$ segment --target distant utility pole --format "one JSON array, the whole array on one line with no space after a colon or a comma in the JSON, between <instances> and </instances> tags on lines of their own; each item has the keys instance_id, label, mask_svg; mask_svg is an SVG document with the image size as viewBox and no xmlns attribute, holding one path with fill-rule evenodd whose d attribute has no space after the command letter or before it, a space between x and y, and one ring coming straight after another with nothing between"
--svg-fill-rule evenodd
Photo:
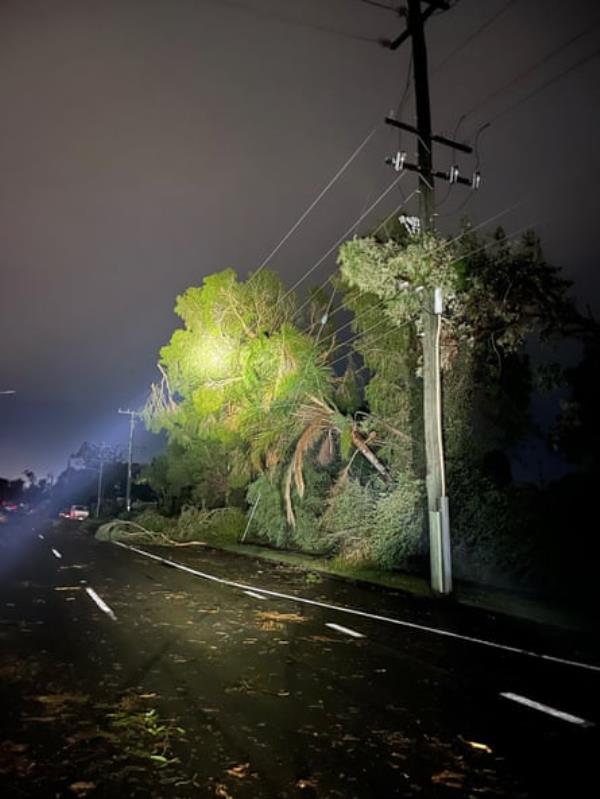
<instances>
[{"instance_id":1,"label":"distant utility pole","mask_svg":"<svg viewBox=\"0 0 600 799\"><path fill-rule=\"evenodd\" d=\"M126 509L129 513L131 509L131 495L132 473L132 460L133 438L136 417L138 417L139 413L128 409L124 410L119 408L118 414L129 415L130 419L129 430L128 459L126 493Z\"/></svg>"},{"instance_id":2,"label":"distant utility pole","mask_svg":"<svg viewBox=\"0 0 600 799\"><path fill-rule=\"evenodd\" d=\"M443 311L443 293L440 287L431 289L425 296L421 320L423 333L423 404L430 556L432 590L442 596L452 593L452 572L449 505L446 486L443 436L440 349L441 318ZM414 81L417 123L416 127L391 117L386 118L386 123L415 135L418 141L418 164L406 162L406 153L399 151L394 157L386 160L398 171L407 170L417 172L419 176L420 197L419 218L421 231L425 234L434 232L435 195L434 180L440 179L478 189L480 181L479 173L474 173L471 178L463 178L454 164L445 172L434 170L432 148L434 143L471 154L472 148L442 136L432 134L426 45L424 31L424 21L436 11L450 9L449 3L442 0L424 0L427 9L422 10L422 0L407 0L407 28L394 42L384 42L391 49L395 49L410 37L412 41Z\"/></svg>"},{"instance_id":3,"label":"distant utility pole","mask_svg":"<svg viewBox=\"0 0 600 799\"><path fill-rule=\"evenodd\" d=\"M99 464L98 474L97 495L97 500L95 513L95 517L99 518L102 499L103 468L104 464L103 456L102 455Z\"/></svg>"}]
</instances>

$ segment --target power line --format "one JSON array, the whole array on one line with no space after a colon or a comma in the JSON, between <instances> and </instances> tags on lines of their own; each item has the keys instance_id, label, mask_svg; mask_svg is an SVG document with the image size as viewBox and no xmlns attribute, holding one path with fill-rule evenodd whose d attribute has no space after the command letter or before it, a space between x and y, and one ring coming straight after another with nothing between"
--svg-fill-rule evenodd
<instances>
[{"instance_id":1,"label":"power line","mask_svg":"<svg viewBox=\"0 0 600 799\"><path fill-rule=\"evenodd\" d=\"M464 116L466 118L472 115L493 100L506 91L514 86L534 72L541 66L566 49L575 42L584 37L596 29L600 24L600 18L592 26L580 31L541 58L528 68L518 74L508 82L504 84L482 100L474 105Z\"/></svg>"},{"instance_id":2,"label":"power line","mask_svg":"<svg viewBox=\"0 0 600 799\"><path fill-rule=\"evenodd\" d=\"M489 27L501 16L507 11L510 6L514 4L516 0L508 0L499 10L483 23L459 45L453 50L440 62L431 70L431 74L434 74L440 70L454 57Z\"/></svg>"},{"instance_id":3,"label":"power line","mask_svg":"<svg viewBox=\"0 0 600 799\"><path fill-rule=\"evenodd\" d=\"M330 189L345 172L348 168L358 156L377 131L375 127L363 140L313 201L275 247L263 261L256 271L251 277L250 280L258 274L270 261L283 245L297 229Z\"/></svg>"},{"instance_id":4,"label":"power line","mask_svg":"<svg viewBox=\"0 0 600 799\"><path fill-rule=\"evenodd\" d=\"M415 196L419 190L417 187L408 197L402 199L402 202L396 206L394 210L384 218L384 219L369 235L373 237L377 234L382 227L403 208L409 203L413 196ZM299 307L294 314L294 319L310 302L312 297L308 296L305 300ZM322 289L330 282L333 274L328 276L318 288ZM345 306L344 303L342 303L333 310L332 315ZM360 293L359 292L358 288L355 293L356 294Z\"/></svg>"},{"instance_id":5,"label":"power line","mask_svg":"<svg viewBox=\"0 0 600 799\"><path fill-rule=\"evenodd\" d=\"M392 12L398 15L403 16L404 12L403 8L399 6L391 6L378 1L379 0L359 0L361 3L373 6L385 11Z\"/></svg>"},{"instance_id":6,"label":"power line","mask_svg":"<svg viewBox=\"0 0 600 799\"><path fill-rule=\"evenodd\" d=\"M334 352L341 347L345 346L370 332L385 321L393 323L388 317L382 317L384 318L366 330L358 333L346 341L342 342L330 351ZM470 257L486 250L493 246L497 242L491 241L486 244L458 257L451 263L457 263L462 259ZM382 299L370 308L353 318L352 322L356 321L367 313L375 311L385 303L385 299ZM528 224L522 226L512 233L506 236L507 241L512 239L519 235L532 226ZM328 365L332 367L347 357L347 353L332 362ZM387 332L375 340L379 340L390 332L386 331ZM395 329L400 329L401 326L396 326Z\"/></svg>"},{"instance_id":7,"label":"power line","mask_svg":"<svg viewBox=\"0 0 600 799\"><path fill-rule=\"evenodd\" d=\"M332 27L303 21L299 19L295 19L279 14L257 8L235 0L203 0L203 2L219 7L227 6L246 14L276 21L290 26L304 28L350 40L372 43L376 43L378 39L357 34L348 33Z\"/></svg>"},{"instance_id":8,"label":"power line","mask_svg":"<svg viewBox=\"0 0 600 799\"><path fill-rule=\"evenodd\" d=\"M522 204L522 200L509 206L496 213L474 226L469 228L451 239L441 242L439 247L434 250L431 254L433 256L437 253L446 249L459 241L467 234L471 234L514 210ZM357 315L353 319L337 328L331 333L326 336L322 341L326 341L332 338L355 321L376 308L379 304L383 305L384 299L381 302ZM417 189L413 194L417 192Z\"/></svg>"},{"instance_id":9,"label":"power line","mask_svg":"<svg viewBox=\"0 0 600 799\"><path fill-rule=\"evenodd\" d=\"M495 214L477 225L473 228L471 228L448 242L444 242L444 246L449 245L458 240L468 232L473 232L484 225L515 208L518 204L507 208ZM272 408L290 407L290 414L291 416L303 400L301 396L301 387L299 386L295 399L274 403ZM320 342L321 345L330 338L349 325L361 318L365 313L374 311L383 306L385 299L382 299L361 314L357 314L352 320L339 328ZM461 255L455 262L485 250L494 245L495 241L491 241L465 254ZM363 331L360 333L356 334L349 340L342 342L332 349L330 354L340 348L347 345L361 336L365 335L367 331ZM530 225L525 225L506 237L509 240L515 237L525 230ZM348 357L348 353L346 353L328 364L330 368ZM388 318L384 317L375 324L369 330L373 329L378 325L383 323ZM308 369L308 362L303 371L303 377ZM396 329L401 329L398 325ZM388 331L383 335L388 335Z\"/></svg>"},{"instance_id":10,"label":"power line","mask_svg":"<svg viewBox=\"0 0 600 799\"><path fill-rule=\"evenodd\" d=\"M373 209L394 187L402 178L404 173L402 173L389 184L388 186L369 207L369 208L360 215L357 221L355 221L329 249L326 253L313 264L288 290L284 295L282 299L284 299L302 283L311 274L320 266L323 262L348 236L351 232Z\"/></svg>"},{"instance_id":11,"label":"power line","mask_svg":"<svg viewBox=\"0 0 600 799\"><path fill-rule=\"evenodd\" d=\"M439 209L444 205L449 198L453 190L454 184L450 184L444 197L436 206L436 218L439 218L454 215L464 209L470 202L474 195L474 191L467 195L453 211L442 214L438 213ZM484 131L490 127L491 122L485 122L479 128L476 133L473 148L475 156L474 174L479 171L480 165L479 140ZM458 131L464 119L463 114L456 127L454 137L458 136Z\"/></svg>"},{"instance_id":12,"label":"power line","mask_svg":"<svg viewBox=\"0 0 600 799\"><path fill-rule=\"evenodd\" d=\"M500 112L490 120L490 125L506 114L512 111L521 105L527 102L550 86L577 69L600 55L600 47L558 74L542 84L527 95Z\"/></svg>"}]
</instances>

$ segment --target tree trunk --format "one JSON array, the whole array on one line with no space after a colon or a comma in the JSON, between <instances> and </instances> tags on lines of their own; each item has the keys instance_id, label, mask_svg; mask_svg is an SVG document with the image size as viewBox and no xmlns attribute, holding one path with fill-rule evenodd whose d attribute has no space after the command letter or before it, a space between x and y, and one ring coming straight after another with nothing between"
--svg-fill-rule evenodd
<instances>
[{"instance_id":1,"label":"tree trunk","mask_svg":"<svg viewBox=\"0 0 600 799\"><path fill-rule=\"evenodd\" d=\"M352 442L354 445L387 482L390 478L386 468L368 446L357 430L353 428L352 433Z\"/></svg>"}]
</instances>

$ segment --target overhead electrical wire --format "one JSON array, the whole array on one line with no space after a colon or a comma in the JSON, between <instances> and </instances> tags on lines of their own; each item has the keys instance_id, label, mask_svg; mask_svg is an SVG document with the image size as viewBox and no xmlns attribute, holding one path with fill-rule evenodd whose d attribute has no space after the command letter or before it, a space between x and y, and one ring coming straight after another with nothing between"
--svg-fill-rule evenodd
<instances>
[{"instance_id":1,"label":"overhead electrical wire","mask_svg":"<svg viewBox=\"0 0 600 799\"><path fill-rule=\"evenodd\" d=\"M493 215L472 228L444 244L448 245L457 240L467 232L472 232L494 220L521 204L517 203ZM339 328L320 342L321 347L323 342L336 335L338 332L359 319L367 312L372 312L383 306L386 300L382 299L361 314L356 315L352 320ZM385 321L390 321L385 316L366 331L359 332L346 341L342 342L333 348L329 353L330 354L356 340ZM300 396L301 390L299 387L295 400L291 401L277 402L274 405L279 408L284 407L297 408L302 400ZM468 257L483 251L494 245L495 241L491 241L465 254L461 255L460 258ZM514 238L529 227L529 225L525 225L507 236L507 240ZM346 353L328 364L329 367L334 367L338 363L348 358L348 353ZM381 339L389 334L388 330L384 335L376 339L376 341ZM308 364L303 371L307 372ZM290 414L295 411L291 410ZM456 259L456 263L460 259ZM399 325L396 329L400 329ZM401 327L405 326L406 322Z\"/></svg>"},{"instance_id":2,"label":"overhead electrical wire","mask_svg":"<svg viewBox=\"0 0 600 799\"><path fill-rule=\"evenodd\" d=\"M540 67L565 50L574 43L587 35L600 26L600 18L591 27L587 27L575 34L530 66L515 76L509 81L498 88L473 106L465 113L464 117L466 118L471 116L507 90L515 86L534 72ZM572 70L569 67L567 71ZM585 58L589 60L589 56Z\"/></svg>"},{"instance_id":3,"label":"overhead electrical wire","mask_svg":"<svg viewBox=\"0 0 600 799\"><path fill-rule=\"evenodd\" d=\"M325 195L345 172L354 161L379 129L377 127L371 130L327 184L310 204L288 231L263 261L255 272L251 275L250 280L263 270L274 256L290 237L298 228Z\"/></svg>"},{"instance_id":4,"label":"overhead electrical wire","mask_svg":"<svg viewBox=\"0 0 600 799\"><path fill-rule=\"evenodd\" d=\"M391 213L387 215L383 221L370 235L374 236L389 219L410 201L413 196L420 190L417 188L410 194L408 198L403 198L403 200ZM311 301L311 296L309 295L302 304L298 307L293 316L294 320L301 312ZM362 214L349 230L350 231L355 230L360 222L368 215L369 211ZM327 252L320 261L325 260L328 255L332 253L336 246L349 236L344 236L331 248ZM331 274L318 286L317 290L324 289L327 284L331 281L333 274ZM334 310L339 310L339 307Z\"/></svg>"},{"instance_id":5,"label":"overhead electrical wire","mask_svg":"<svg viewBox=\"0 0 600 799\"><path fill-rule=\"evenodd\" d=\"M505 208L474 226L467 229L451 239L441 242L440 246L430 254L433 255L453 245L466 235L473 233L514 210L524 202L520 201ZM356 315L350 320L342 325L338 326L333 332L329 334L321 340L322 343L334 337L343 330L366 314L370 313L380 305L383 305L384 299L374 306L366 309L362 312Z\"/></svg>"},{"instance_id":6,"label":"overhead electrical wire","mask_svg":"<svg viewBox=\"0 0 600 799\"><path fill-rule=\"evenodd\" d=\"M589 62L600 55L600 48L587 55L545 82L532 91L527 95L501 111L492 118L488 124L492 124L509 112L511 112L523 104L527 102L547 88L582 66Z\"/></svg>"},{"instance_id":7,"label":"overhead electrical wire","mask_svg":"<svg viewBox=\"0 0 600 799\"><path fill-rule=\"evenodd\" d=\"M336 346L328 353L329 355L342 347L346 347L353 342L364 336L385 322L391 322L388 318L384 316L364 331L360 331L345 341ZM334 331L334 335L349 324L356 321L367 312L371 313L384 305L386 299L381 299L362 314L357 315L348 323ZM462 255L453 262L456 263L463 258L468 257L484 251L495 245L493 240L472 250L468 253ZM274 403L278 407L285 407L287 406L297 408L302 400L300 397L301 390L299 389L295 400L291 401L288 400L280 403ZM530 225L522 226L506 236L506 240L511 240L526 230ZM349 353L346 353L327 364L331 368L349 357ZM509 210L509 208L494 215L481 223L478 227L488 223ZM386 332L375 339L374 343L389 335L390 330L386 330ZM400 329L410 323L410 319L401 325L395 327L396 330ZM322 345L331 335L320 341Z\"/></svg>"},{"instance_id":8,"label":"overhead electrical wire","mask_svg":"<svg viewBox=\"0 0 600 799\"><path fill-rule=\"evenodd\" d=\"M353 222L352 224L329 249L326 253L317 260L288 290L284 295L282 299L284 299L312 274L326 259L348 236L351 232L373 209L394 187L402 178L404 173L402 173L391 182L369 207L369 208L360 215L357 221Z\"/></svg>"},{"instance_id":9,"label":"overhead electrical wire","mask_svg":"<svg viewBox=\"0 0 600 799\"><path fill-rule=\"evenodd\" d=\"M313 30L345 39L370 43L378 43L377 39L373 37L369 37L339 30L330 26L307 22L303 20L260 9L235 0L202 0L202 2L219 7L229 7L250 15L272 20L286 25Z\"/></svg>"},{"instance_id":10,"label":"overhead electrical wire","mask_svg":"<svg viewBox=\"0 0 600 799\"><path fill-rule=\"evenodd\" d=\"M408 197L404 198L402 202L389 214L385 218L374 230L368 234L373 238L385 224L410 202L413 196L419 192L419 188L416 188ZM311 297L309 295L296 311L293 318L296 318L299 314L311 301ZM318 287L319 290L324 289L327 284L331 281L333 275L329 275L325 281ZM344 307L344 303L340 303L331 313L330 316L332 316ZM355 295L360 293L358 289L355 291L350 293Z\"/></svg>"},{"instance_id":11,"label":"overhead electrical wire","mask_svg":"<svg viewBox=\"0 0 600 799\"><path fill-rule=\"evenodd\" d=\"M398 6L391 6L378 1L379 0L359 0L361 3L373 6L385 11L392 12L398 15L402 15L402 9Z\"/></svg>"},{"instance_id":12,"label":"overhead electrical wire","mask_svg":"<svg viewBox=\"0 0 600 799\"><path fill-rule=\"evenodd\" d=\"M340 348L349 344L367 334L385 321L391 322L390 318L384 317L367 329L356 334L349 339L339 344L330 351L333 352ZM461 256L452 263L456 263L464 258L472 256L484 251L494 245L494 240ZM512 233L506 236L506 240L510 240L521 234L530 227L530 223L522 226ZM327 365L332 367L346 358L348 354L344 354ZM372 312L380 306L382 307L385 300L381 300L365 312ZM390 333L387 330L386 333L376 339L376 341L381 339ZM354 321L360 317L357 317L351 321ZM399 325L394 329L400 329ZM402 326L409 323L405 322Z\"/></svg>"},{"instance_id":13,"label":"overhead electrical wire","mask_svg":"<svg viewBox=\"0 0 600 799\"><path fill-rule=\"evenodd\" d=\"M508 0L499 10L483 23L459 45L453 50L440 62L432 68L431 75L439 71L453 58L489 27L514 4L517 0Z\"/></svg>"}]
</instances>

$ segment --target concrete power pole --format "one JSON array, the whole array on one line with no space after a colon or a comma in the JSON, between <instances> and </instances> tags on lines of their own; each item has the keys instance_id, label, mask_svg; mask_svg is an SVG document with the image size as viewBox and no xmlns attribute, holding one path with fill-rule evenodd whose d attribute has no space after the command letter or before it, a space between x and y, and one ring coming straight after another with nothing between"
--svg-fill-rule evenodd
<instances>
[{"instance_id":1,"label":"concrete power pole","mask_svg":"<svg viewBox=\"0 0 600 799\"><path fill-rule=\"evenodd\" d=\"M441 383L439 342L442 307L441 289L433 289L424 297L425 307L422 315L423 345L423 407L427 478L427 494L431 575L431 587L437 593L444 595L452 592L452 571L448 498L446 494L443 440ZM422 232L426 234L433 231L435 201L432 162L432 140L427 55L420 0L408 0L408 23L412 40L414 81L418 135L418 154L420 197L420 216Z\"/></svg>"},{"instance_id":2,"label":"concrete power pole","mask_svg":"<svg viewBox=\"0 0 600 799\"><path fill-rule=\"evenodd\" d=\"M136 417L140 414L131 410L125 410L119 409L117 413L130 416L129 430L128 458L126 492L126 509L129 513L131 509L131 495L132 473L132 460L133 438Z\"/></svg>"},{"instance_id":3,"label":"concrete power pole","mask_svg":"<svg viewBox=\"0 0 600 799\"><path fill-rule=\"evenodd\" d=\"M432 590L441 596L452 593L452 574L449 505L446 487L443 437L440 349L441 319L443 311L443 296L441 288L433 288L425 295L421 320L423 333L423 404L430 556ZM408 163L404 151L387 160L397 171L406 170L418 173L420 193L419 217L421 234L434 232L435 193L434 180L439 179L477 189L481 183L478 171L469 178L462 177L457 166L453 164L447 172L435 170L433 164L433 143L447 147L455 151L471 154L473 148L432 133L426 42L424 32L424 21L434 13L450 9L448 0L407 0L407 23L405 31L394 41L383 43L393 51L410 38L412 42L415 97L417 122L416 127L391 117L386 118L386 123L415 135L418 142L418 164Z\"/></svg>"}]
</instances>

